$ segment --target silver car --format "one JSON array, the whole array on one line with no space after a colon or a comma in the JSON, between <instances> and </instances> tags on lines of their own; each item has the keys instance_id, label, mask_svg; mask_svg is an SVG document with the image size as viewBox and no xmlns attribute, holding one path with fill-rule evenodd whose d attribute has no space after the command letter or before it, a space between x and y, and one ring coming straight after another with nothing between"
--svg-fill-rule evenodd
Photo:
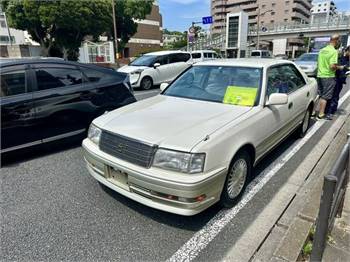
<instances>
[{"instance_id":1,"label":"silver car","mask_svg":"<svg viewBox=\"0 0 350 262\"><path fill-rule=\"evenodd\" d=\"M306 53L297 58L295 62L309 77L316 77L317 75L317 67L318 53Z\"/></svg>"}]
</instances>

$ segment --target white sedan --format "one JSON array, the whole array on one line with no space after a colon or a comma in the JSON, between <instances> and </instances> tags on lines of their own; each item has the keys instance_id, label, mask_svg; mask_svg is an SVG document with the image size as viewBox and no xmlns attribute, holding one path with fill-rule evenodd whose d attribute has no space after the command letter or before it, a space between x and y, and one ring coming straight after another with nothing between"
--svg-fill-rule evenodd
<instances>
[{"instance_id":1,"label":"white sedan","mask_svg":"<svg viewBox=\"0 0 350 262\"><path fill-rule=\"evenodd\" d=\"M150 207L182 215L195 215L219 201L224 207L231 207L240 199L257 163L280 142L296 130L301 137L307 132L317 95L316 80L310 79L291 62L268 59L235 59L233 60L216 60L198 63L187 70L168 86L162 85L163 90L160 95L132 104L108 113L94 120L89 130L88 137L82 142L88 170L93 177L101 183L127 197Z\"/></svg>"}]
</instances>

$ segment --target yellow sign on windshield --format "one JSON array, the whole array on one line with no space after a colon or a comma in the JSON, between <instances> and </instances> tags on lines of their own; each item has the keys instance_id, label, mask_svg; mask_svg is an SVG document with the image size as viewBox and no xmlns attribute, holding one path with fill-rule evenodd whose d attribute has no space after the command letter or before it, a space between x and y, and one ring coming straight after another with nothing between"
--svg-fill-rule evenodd
<instances>
[{"instance_id":1,"label":"yellow sign on windshield","mask_svg":"<svg viewBox=\"0 0 350 262\"><path fill-rule=\"evenodd\" d=\"M257 94L258 89L257 88L249 87L229 86L228 86L226 90L226 92L223 101L224 104L228 104L244 106L253 106L255 102Z\"/></svg>"}]
</instances>

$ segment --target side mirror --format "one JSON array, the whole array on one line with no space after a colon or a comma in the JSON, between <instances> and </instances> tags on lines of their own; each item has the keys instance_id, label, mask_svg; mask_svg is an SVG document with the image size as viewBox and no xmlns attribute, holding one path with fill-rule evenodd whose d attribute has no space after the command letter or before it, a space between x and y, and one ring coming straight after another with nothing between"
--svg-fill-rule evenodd
<instances>
[{"instance_id":1,"label":"side mirror","mask_svg":"<svg viewBox=\"0 0 350 262\"><path fill-rule=\"evenodd\" d=\"M167 83L161 83L160 88L161 91L163 91L170 85Z\"/></svg>"},{"instance_id":2,"label":"side mirror","mask_svg":"<svg viewBox=\"0 0 350 262\"><path fill-rule=\"evenodd\" d=\"M274 93L270 95L269 98L267 105L283 105L288 103L288 96L287 94L279 93Z\"/></svg>"},{"instance_id":3,"label":"side mirror","mask_svg":"<svg viewBox=\"0 0 350 262\"><path fill-rule=\"evenodd\" d=\"M160 65L160 63L156 63L152 66L155 68L159 67Z\"/></svg>"}]
</instances>

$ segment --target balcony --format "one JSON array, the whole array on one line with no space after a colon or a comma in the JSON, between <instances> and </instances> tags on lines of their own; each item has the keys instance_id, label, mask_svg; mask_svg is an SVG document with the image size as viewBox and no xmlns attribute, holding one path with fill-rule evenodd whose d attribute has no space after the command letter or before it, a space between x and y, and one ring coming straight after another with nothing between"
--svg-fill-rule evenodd
<instances>
[{"instance_id":1,"label":"balcony","mask_svg":"<svg viewBox=\"0 0 350 262\"><path fill-rule=\"evenodd\" d=\"M307 16L310 16L310 9L308 9L303 5L299 3L293 3L292 8L293 6L293 10L295 9L303 13Z\"/></svg>"},{"instance_id":2,"label":"balcony","mask_svg":"<svg viewBox=\"0 0 350 262\"><path fill-rule=\"evenodd\" d=\"M311 2L313 1L298 0L294 0L294 3L297 3L304 6L306 10L310 10L313 6Z\"/></svg>"}]
</instances>

